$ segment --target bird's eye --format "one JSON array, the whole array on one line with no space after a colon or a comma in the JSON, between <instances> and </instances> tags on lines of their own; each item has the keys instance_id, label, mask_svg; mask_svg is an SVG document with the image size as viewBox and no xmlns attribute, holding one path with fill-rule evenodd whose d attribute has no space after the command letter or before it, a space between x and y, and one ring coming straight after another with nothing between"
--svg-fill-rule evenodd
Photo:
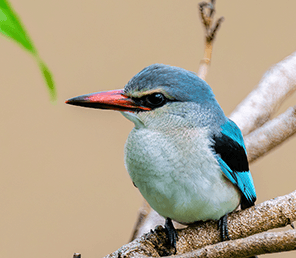
<instances>
[{"instance_id":1,"label":"bird's eye","mask_svg":"<svg viewBox=\"0 0 296 258\"><path fill-rule=\"evenodd\" d=\"M165 96L161 93L154 93L152 94L147 96L146 99L147 104L154 107L157 107L162 105L165 104L166 100Z\"/></svg>"}]
</instances>

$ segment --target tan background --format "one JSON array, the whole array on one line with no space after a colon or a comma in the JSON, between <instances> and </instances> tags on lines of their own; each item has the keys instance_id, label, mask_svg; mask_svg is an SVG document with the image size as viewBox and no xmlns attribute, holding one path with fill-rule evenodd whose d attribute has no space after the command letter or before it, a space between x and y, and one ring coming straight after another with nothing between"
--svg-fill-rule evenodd
<instances>
[{"instance_id":1,"label":"tan background","mask_svg":"<svg viewBox=\"0 0 296 258\"><path fill-rule=\"evenodd\" d=\"M4 38L0 37L1 127L0 142L1 146L0 215L0 257L11 258L19 257L70 258L74 252L81 252L84 258L101 257L115 250L128 241L142 199L130 180L123 164L123 146L132 124L118 113L80 108L65 105L64 100L77 95L104 90L122 88L129 79L147 65L158 62L177 66L196 71L203 54L203 32L197 13L197 1L164 0L160 1L68 0L10 0L20 15L40 53L53 72L58 90L58 100L56 105L50 104L48 94L36 64L29 54ZM271 66L296 50L295 15L296 1L279 1L262 0L234 1L217 1L218 16L224 15L226 19L216 41L211 69L207 80L212 87L220 104L228 115L258 82L265 71ZM258 195L258 202L289 193L295 189L295 149L296 137L251 166ZM273 257L295 257L296 252L268 256ZM281 111L296 102L294 95Z\"/></svg>"}]
</instances>

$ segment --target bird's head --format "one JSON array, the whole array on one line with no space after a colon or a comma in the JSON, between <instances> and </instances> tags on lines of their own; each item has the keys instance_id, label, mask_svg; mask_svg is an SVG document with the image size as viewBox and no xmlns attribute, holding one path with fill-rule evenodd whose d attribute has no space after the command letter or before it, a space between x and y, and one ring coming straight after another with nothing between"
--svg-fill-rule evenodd
<instances>
[{"instance_id":1,"label":"bird's head","mask_svg":"<svg viewBox=\"0 0 296 258\"><path fill-rule=\"evenodd\" d=\"M126 85L123 90L115 90L84 95L72 98L66 101L67 104L93 108L118 110L122 112L125 117L134 122L136 127L159 126L171 126L178 124L194 125L205 126L210 125L212 121L219 122L218 120L224 118L224 113L215 99L212 91L209 85L194 73L181 68L160 64L154 64L145 68L131 79Z\"/></svg>"}]
</instances>

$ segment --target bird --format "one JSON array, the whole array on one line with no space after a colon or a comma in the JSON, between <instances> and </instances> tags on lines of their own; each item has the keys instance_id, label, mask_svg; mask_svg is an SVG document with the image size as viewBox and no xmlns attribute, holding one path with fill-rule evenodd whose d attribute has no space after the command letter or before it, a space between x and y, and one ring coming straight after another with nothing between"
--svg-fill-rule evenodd
<instances>
[{"instance_id":1,"label":"bird","mask_svg":"<svg viewBox=\"0 0 296 258\"><path fill-rule=\"evenodd\" d=\"M125 85L124 89L99 92L79 96L66 100L67 104L91 108L118 110L128 119L135 124L127 139L124 149L124 163L133 183L153 209L165 218L165 230L169 245L175 249L178 236L172 220L186 225L200 221L214 220L218 222L222 240L229 239L227 224L227 214L237 209L240 204L241 210L253 206L256 200L256 193L251 173L249 169L246 149L241 131L237 125L226 116L218 103L210 86L195 73L182 68L163 64L152 64L139 72Z\"/></svg>"}]
</instances>

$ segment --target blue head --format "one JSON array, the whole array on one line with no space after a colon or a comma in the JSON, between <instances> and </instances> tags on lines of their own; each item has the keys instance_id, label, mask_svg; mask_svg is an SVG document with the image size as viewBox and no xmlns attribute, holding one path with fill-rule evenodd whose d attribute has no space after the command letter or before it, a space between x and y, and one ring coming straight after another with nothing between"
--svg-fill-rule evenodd
<instances>
[{"instance_id":1,"label":"blue head","mask_svg":"<svg viewBox=\"0 0 296 258\"><path fill-rule=\"evenodd\" d=\"M169 99L174 100L185 102L190 101L202 103L206 101L214 100L214 95L210 87L206 82L201 79L194 73L186 70L182 68L160 64L154 64L145 68L133 77L127 84L124 89L124 91L127 95L131 94L132 95L136 93L137 96L146 95L150 92L156 91L160 91L166 94Z\"/></svg>"},{"instance_id":2,"label":"blue head","mask_svg":"<svg viewBox=\"0 0 296 258\"><path fill-rule=\"evenodd\" d=\"M136 115L141 121L146 120L151 117L158 120L157 117L162 121L166 122L170 116L170 120L177 116L179 123L181 118L188 123L193 125L204 126L215 124L222 124L226 119L222 110L217 102L210 86L195 74L182 68L160 64L154 64L145 68L133 77L127 84L124 89L124 94L132 99L140 105L150 107L151 111L138 112ZM125 117L130 118L135 116L128 113Z\"/></svg>"}]
</instances>

